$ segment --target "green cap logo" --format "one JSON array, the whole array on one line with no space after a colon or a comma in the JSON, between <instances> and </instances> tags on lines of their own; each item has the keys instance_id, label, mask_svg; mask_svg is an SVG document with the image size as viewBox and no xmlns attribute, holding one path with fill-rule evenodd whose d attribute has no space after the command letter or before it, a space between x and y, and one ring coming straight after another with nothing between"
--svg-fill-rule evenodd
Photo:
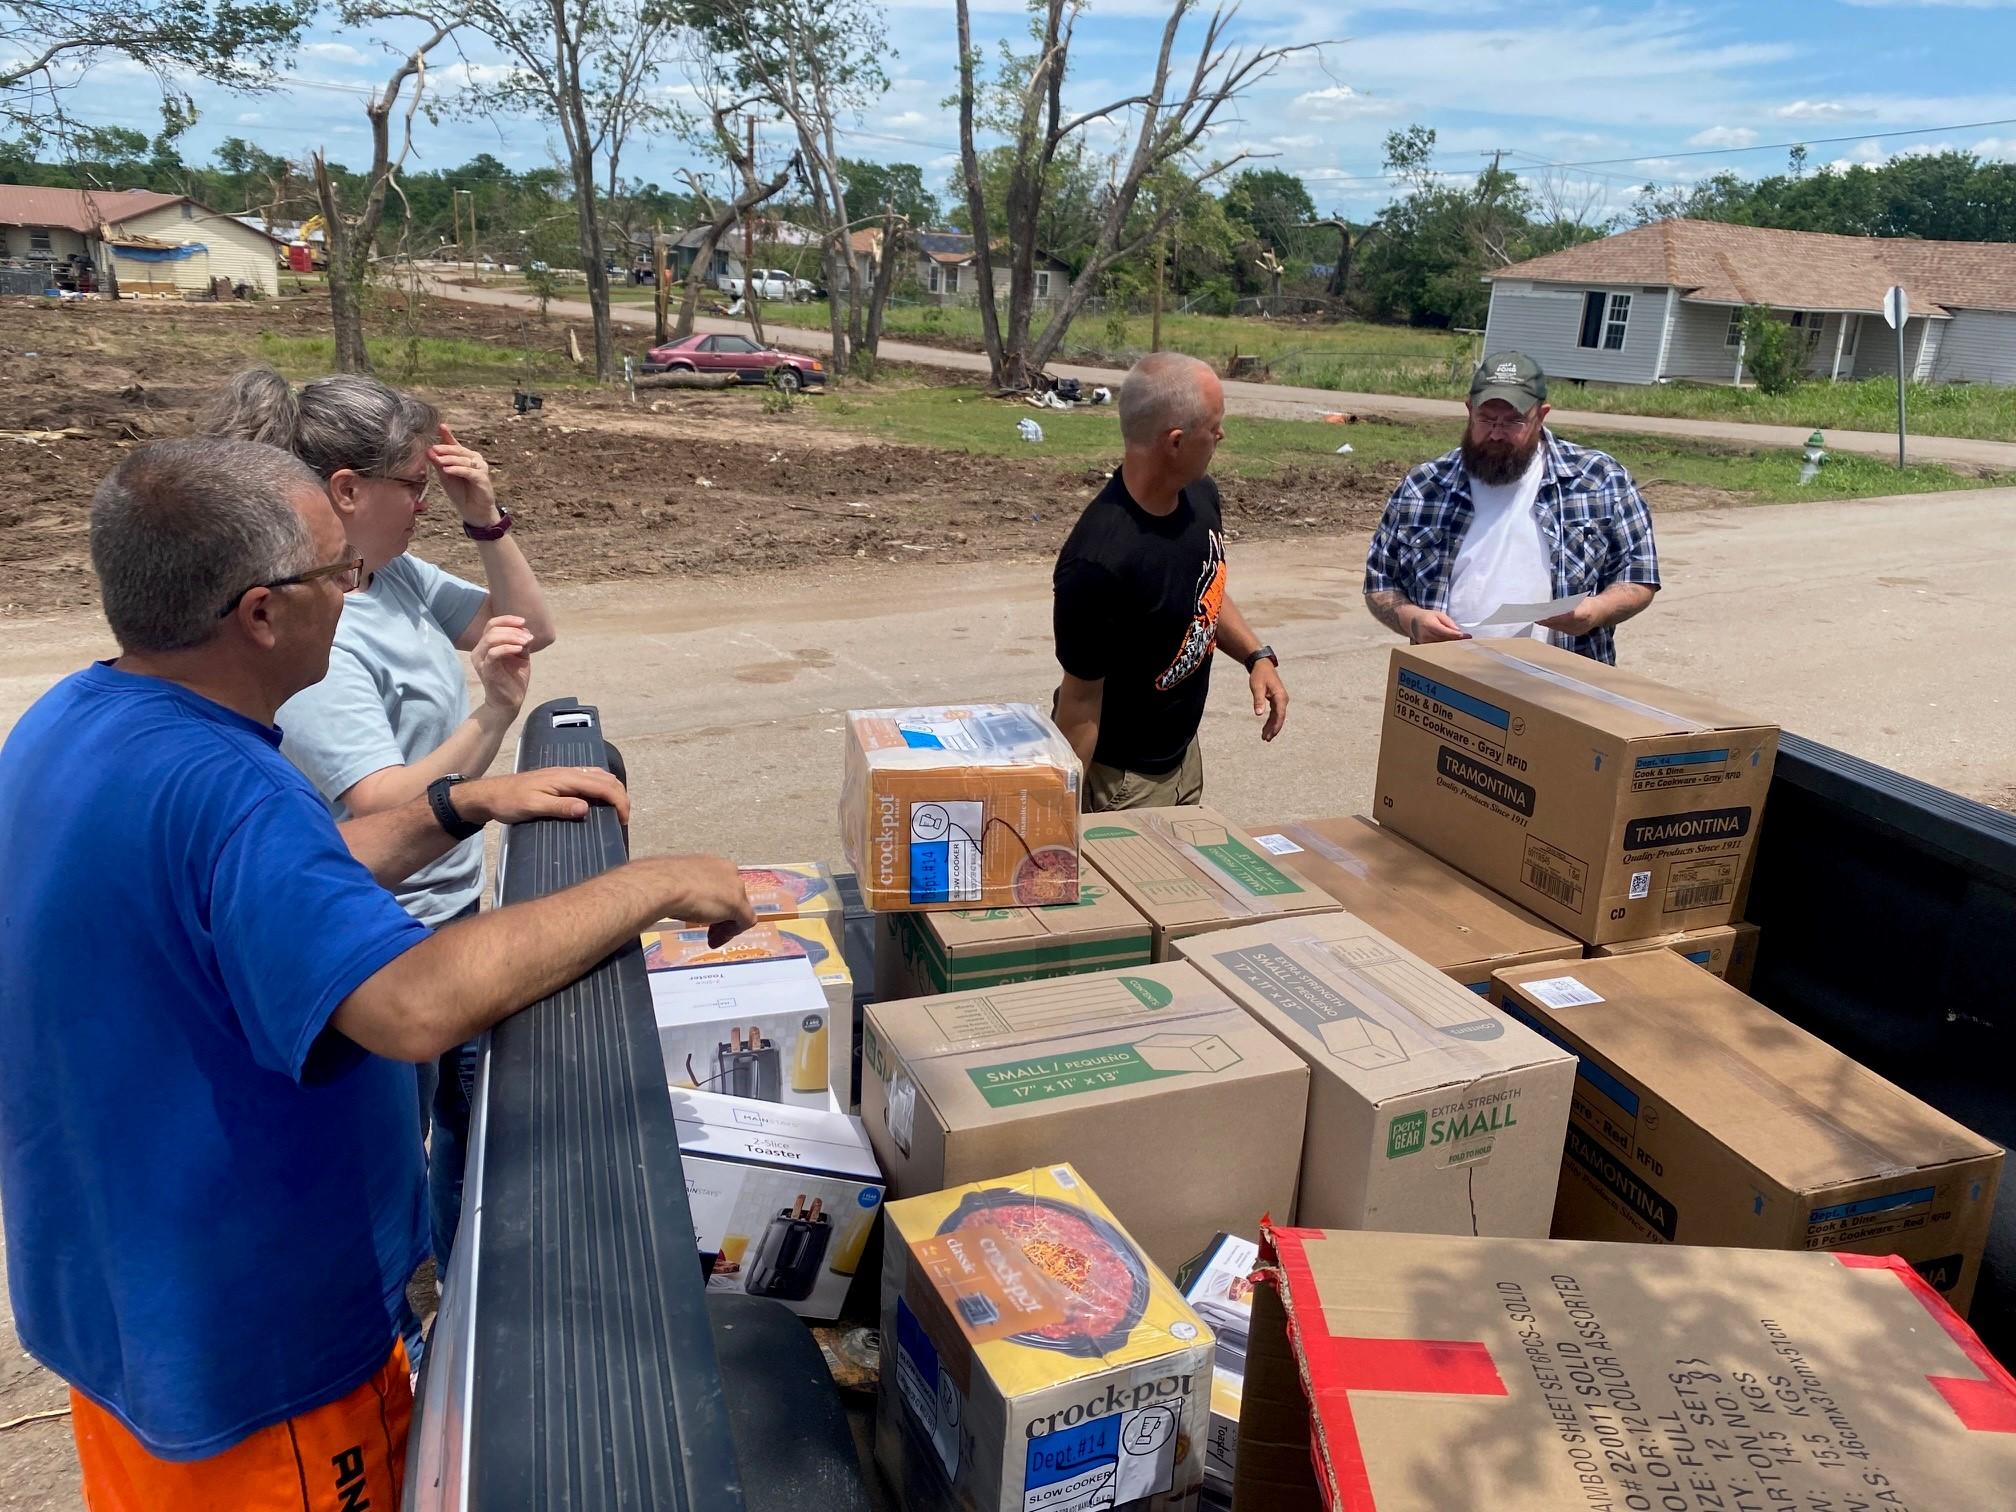
<instances>
[{"instance_id":1,"label":"green cap logo","mask_svg":"<svg viewBox=\"0 0 2016 1512\"><path fill-rule=\"evenodd\" d=\"M1419 1151L1425 1147L1427 1122L1427 1115L1424 1110L1393 1119L1389 1127L1387 1156L1391 1159Z\"/></svg>"},{"instance_id":2,"label":"green cap logo","mask_svg":"<svg viewBox=\"0 0 2016 1512\"><path fill-rule=\"evenodd\" d=\"M1169 1006L1174 1000L1173 992L1163 984L1147 978L1124 975L1119 977L1119 982L1148 1009L1155 1010Z\"/></svg>"}]
</instances>

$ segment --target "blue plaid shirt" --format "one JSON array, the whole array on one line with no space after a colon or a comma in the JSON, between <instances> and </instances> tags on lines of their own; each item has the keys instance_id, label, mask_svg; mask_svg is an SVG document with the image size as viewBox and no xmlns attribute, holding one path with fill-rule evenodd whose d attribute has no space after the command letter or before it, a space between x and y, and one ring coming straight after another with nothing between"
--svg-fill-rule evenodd
<instances>
[{"instance_id":1,"label":"blue plaid shirt","mask_svg":"<svg viewBox=\"0 0 2016 1512\"><path fill-rule=\"evenodd\" d=\"M1544 436L1545 467L1535 510L1552 565L1554 596L1599 592L1620 581L1660 587L1650 510L1626 469L1606 453L1564 442L1549 431ZM1398 591L1411 603L1446 614L1455 559L1473 516L1468 475L1459 449L1412 469L1390 498L1367 555L1364 592ZM1566 649L1606 663L1615 663L1614 630L1608 626L1565 641Z\"/></svg>"}]
</instances>

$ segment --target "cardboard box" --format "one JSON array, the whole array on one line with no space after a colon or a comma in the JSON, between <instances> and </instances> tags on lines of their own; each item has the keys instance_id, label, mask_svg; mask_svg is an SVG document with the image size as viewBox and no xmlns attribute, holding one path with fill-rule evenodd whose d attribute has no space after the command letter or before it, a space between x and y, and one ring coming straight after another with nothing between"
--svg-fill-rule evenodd
<instances>
[{"instance_id":1,"label":"cardboard box","mask_svg":"<svg viewBox=\"0 0 2016 1512\"><path fill-rule=\"evenodd\" d=\"M1492 972L1500 967L1557 959L1580 959L1581 943L1529 914L1367 818L1353 817L1256 826L1254 840L1271 854L1282 857L1354 915L1470 990L1488 996Z\"/></svg>"},{"instance_id":2,"label":"cardboard box","mask_svg":"<svg viewBox=\"0 0 2016 1512\"><path fill-rule=\"evenodd\" d=\"M1227 1226L1255 1234L1261 1215L1294 1210L1309 1076L1304 1066L1218 988L1189 966L1175 962L869 1006L864 1030L862 1114L893 1195L907 1197L1041 1162L1069 1160L1099 1188L1153 1260L1172 1270Z\"/></svg>"},{"instance_id":3,"label":"cardboard box","mask_svg":"<svg viewBox=\"0 0 2016 1512\"><path fill-rule=\"evenodd\" d=\"M720 948L709 947L706 930L650 930L641 937L668 1078L672 1085L804 1107L845 1111L852 1066L852 985L837 943L823 920L800 919L761 922Z\"/></svg>"},{"instance_id":4,"label":"cardboard box","mask_svg":"<svg viewBox=\"0 0 2016 1512\"><path fill-rule=\"evenodd\" d=\"M1147 920L1088 863L1081 863L1078 901L1040 907L879 914L876 935L876 997L885 1000L963 991L1022 981L1146 964L1153 956L1153 932Z\"/></svg>"},{"instance_id":5,"label":"cardboard box","mask_svg":"<svg viewBox=\"0 0 2016 1512\"><path fill-rule=\"evenodd\" d=\"M1202 1474L1202 1440L1212 1368L1212 1335L1072 1166L1057 1165L888 1204L881 1300L883 1382L876 1413L876 1457L903 1507L915 1512L1079 1512L1123 1506L1133 1512L1180 1512L1194 1506Z\"/></svg>"},{"instance_id":6,"label":"cardboard box","mask_svg":"<svg viewBox=\"0 0 2016 1512\"><path fill-rule=\"evenodd\" d=\"M1586 961L1572 968L1530 967L1499 973L1496 990L1506 1007L1581 1057L1555 1220L1556 1237L1904 1255L1964 1313L1974 1290L2003 1158L1997 1147L1670 951L1654 950Z\"/></svg>"},{"instance_id":7,"label":"cardboard box","mask_svg":"<svg viewBox=\"0 0 2016 1512\"><path fill-rule=\"evenodd\" d=\"M1078 889L1080 763L1068 742L1046 716L1027 704L974 705L849 712L839 821L846 859L859 878L863 899L877 911L1029 906L1073 901Z\"/></svg>"},{"instance_id":8,"label":"cardboard box","mask_svg":"<svg viewBox=\"0 0 2016 1512\"><path fill-rule=\"evenodd\" d=\"M1449 1233L1545 1236L1548 1232L1574 1075L1573 1059L1348 913L1250 926L1183 941L1178 950L1309 1066L1311 1083L1297 1212L1310 1225Z\"/></svg>"},{"instance_id":9,"label":"cardboard box","mask_svg":"<svg viewBox=\"0 0 2016 1512\"><path fill-rule=\"evenodd\" d=\"M1216 1489L1229 1499L1234 1483L1246 1354L1249 1340L1254 1284L1251 1278L1258 1264L1258 1244L1237 1235L1221 1234L1189 1270L1182 1286L1185 1299L1212 1330L1216 1343L1204 1470L1206 1489Z\"/></svg>"},{"instance_id":10,"label":"cardboard box","mask_svg":"<svg viewBox=\"0 0 2016 1512\"><path fill-rule=\"evenodd\" d=\"M781 1301L803 1317L826 1320L839 1317L880 1208L884 1186L859 1120L837 1113L676 1088L671 1092L694 1231L711 1290L740 1291Z\"/></svg>"},{"instance_id":11,"label":"cardboard box","mask_svg":"<svg viewBox=\"0 0 2016 1512\"><path fill-rule=\"evenodd\" d=\"M774 920L804 918L820 918L836 930L844 907L834 873L825 863L803 862L738 868L758 918Z\"/></svg>"},{"instance_id":12,"label":"cardboard box","mask_svg":"<svg viewBox=\"0 0 2016 1512\"><path fill-rule=\"evenodd\" d=\"M1904 1509L1945 1512L2009 1506L2016 1466L2016 1385L1959 1318L1906 1267L1868 1258L1499 1239L1452 1241L1415 1235L1284 1230L1272 1235L1280 1280L1256 1291L1238 1452L1237 1506L1275 1512L1439 1512L1483 1506L1494 1512L1564 1512L1568 1509Z\"/></svg>"},{"instance_id":13,"label":"cardboard box","mask_svg":"<svg viewBox=\"0 0 2016 1512\"><path fill-rule=\"evenodd\" d=\"M1252 838L1206 807L1141 808L1089 817L1084 829L1084 855L1155 928L1155 960L1173 960L1172 942L1198 933L1276 918L1337 911L1339 904L1291 867L1277 864Z\"/></svg>"},{"instance_id":14,"label":"cardboard box","mask_svg":"<svg viewBox=\"0 0 2016 1512\"><path fill-rule=\"evenodd\" d=\"M1731 922L1740 917L1750 881L1755 837L1775 758L1778 730L1705 699L1531 640L1521 638L1398 648L1393 653L1379 757L1374 816L1382 824L1591 945Z\"/></svg>"},{"instance_id":15,"label":"cardboard box","mask_svg":"<svg viewBox=\"0 0 2016 1512\"><path fill-rule=\"evenodd\" d=\"M1591 956L1604 957L1662 948L1672 950L1743 992L1750 991L1760 930L1755 924L1744 922L1698 930L1676 932L1638 941L1624 941L1592 948Z\"/></svg>"}]
</instances>

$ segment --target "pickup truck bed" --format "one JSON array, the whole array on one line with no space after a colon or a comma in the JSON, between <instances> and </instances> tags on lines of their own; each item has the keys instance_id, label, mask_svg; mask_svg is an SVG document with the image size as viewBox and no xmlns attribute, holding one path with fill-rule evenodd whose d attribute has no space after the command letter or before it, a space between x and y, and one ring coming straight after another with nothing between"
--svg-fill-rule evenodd
<instances>
[{"instance_id":1,"label":"pickup truck bed","mask_svg":"<svg viewBox=\"0 0 2016 1512\"><path fill-rule=\"evenodd\" d=\"M833 1391L802 1348L810 1338L796 1320L729 1318L703 1292L640 953L632 944L568 989L499 1027L483 1058L462 1234L416 1418L406 1508L573 1512L620 1506L631 1512L797 1508L855 1512L868 1504L858 1456ZM1783 742L1761 836L1750 916L1763 927L1754 991L1760 999L1999 1143L2016 1141L2006 985L2016 973L2016 819L1789 734ZM612 813L600 811L585 825L519 825L506 840L498 894L507 901L551 891L621 861L628 848ZM1971 1316L1982 1337L2005 1360L2016 1356L2016 1199L2004 1194ZM596 712L562 699L528 717L519 766L607 763Z\"/></svg>"}]
</instances>

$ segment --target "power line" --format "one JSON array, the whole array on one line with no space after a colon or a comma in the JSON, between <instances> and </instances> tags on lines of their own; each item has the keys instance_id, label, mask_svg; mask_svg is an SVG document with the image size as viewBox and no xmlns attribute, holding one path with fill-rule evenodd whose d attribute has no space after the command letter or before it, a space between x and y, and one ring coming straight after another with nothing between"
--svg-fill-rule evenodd
<instances>
[{"instance_id":1,"label":"power line","mask_svg":"<svg viewBox=\"0 0 2016 1512\"><path fill-rule=\"evenodd\" d=\"M1678 151L1649 151L1619 158L1533 164L1537 168L1580 168L1639 164L1651 161L1769 151L1787 151L1800 146L1816 146L1983 129L2016 124L2016 117L1997 120L1877 132L1860 132L1837 137L1807 138L1793 141Z\"/></svg>"}]
</instances>

